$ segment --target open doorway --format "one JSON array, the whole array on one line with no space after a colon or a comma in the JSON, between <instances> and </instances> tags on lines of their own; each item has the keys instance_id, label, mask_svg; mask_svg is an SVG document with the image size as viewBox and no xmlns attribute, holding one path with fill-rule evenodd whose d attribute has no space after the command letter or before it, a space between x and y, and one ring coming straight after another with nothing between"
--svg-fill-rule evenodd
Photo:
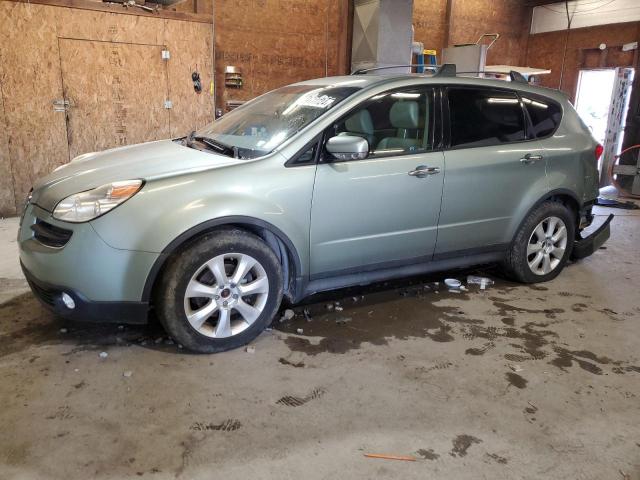
<instances>
[{"instance_id":1,"label":"open doorway","mask_svg":"<svg viewBox=\"0 0 640 480\"><path fill-rule=\"evenodd\" d=\"M635 70L627 67L618 67L614 69L580 70L576 100L576 109L581 118L590 129L594 137L605 148L599 160L600 180L600 187L610 185L609 170L620 153L624 137L624 132L630 96Z\"/></svg>"},{"instance_id":2,"label":"open doorway","mask_svg":"<svg viewBox=\"0 0 640 480\"><path fill-rule=\"evenodd\" d=\"M576 99L576 110L583 121L591 131L595 139L603 146L605 141L612 94L616 73L615 69L600 69L596 70L581 70L579 73L578 85Z\"/></svg>"}]
</instances>

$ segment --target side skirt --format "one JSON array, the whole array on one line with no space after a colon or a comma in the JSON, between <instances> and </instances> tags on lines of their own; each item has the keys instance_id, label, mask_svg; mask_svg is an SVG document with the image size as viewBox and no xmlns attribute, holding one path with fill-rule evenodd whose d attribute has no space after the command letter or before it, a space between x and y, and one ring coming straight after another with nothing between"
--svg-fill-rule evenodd
<instances>
[{"instance_id":1,"label":"side skirt","mask_svg":"<svg viewBox=\"0 0 640 480\"><path fill-rule=\"evenodd\" d=\"M303 288L295 300L297 302L308 296L321 292L352 286L360 285L362 286L377 282L429 273L498 262L504 258L505 250L501 249L497 251L470 254L438 259L416 263L370 271L341 274L310 280Z\"/></svg>"}]
</instances>

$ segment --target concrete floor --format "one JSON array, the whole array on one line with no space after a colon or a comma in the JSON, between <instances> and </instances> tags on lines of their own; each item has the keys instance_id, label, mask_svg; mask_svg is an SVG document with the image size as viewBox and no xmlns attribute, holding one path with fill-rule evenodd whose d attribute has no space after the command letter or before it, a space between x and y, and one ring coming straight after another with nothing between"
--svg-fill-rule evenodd
<instances>
[{"instance_id":1,"label":"concrete floor","mask_svg":"<svg viewBox=\"0 0 640 480\"><path fill-rule=\"evenodd\" d=\"M123 327L63 323L44 311L26 289L17 264L16 219L0 220L0 334L0 479L121 479L126 478L177 479L342 479L346 478L451 479L640 479L640 259L638 255L640 214L616 209L612 237L605 248L582 262L570 265L556 281L531 287L499 281L490 290L454 294L433 287L434 277L342 292L307 305L312 321L305 320L300 307L292 323L279 324L254 341L255 353L240 350L212 356L189 355L168 342L159 326ZM364 458L365 453L409 455L417 462ZM327 309L338 300L344 310Z\"/></svg>"}]
</instances>

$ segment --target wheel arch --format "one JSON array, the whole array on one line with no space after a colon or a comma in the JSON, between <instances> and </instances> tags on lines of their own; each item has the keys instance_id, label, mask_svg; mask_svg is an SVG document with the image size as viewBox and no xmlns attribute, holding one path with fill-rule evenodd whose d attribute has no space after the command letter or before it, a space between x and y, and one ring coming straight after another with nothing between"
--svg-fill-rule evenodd
<instances>
[{"instance_id":1,"label":"wheel arch","mask_svg":"<svg viewBox=\"0 0 640 480\"><path fill-rule=\"evenodd\" d=\"M169 258L190 242L204 234L214 231L222 227L234 227L246 230L257 235L262 239L274 250L283 268L284 284L284 294L290 300L295 299L300 287L301 259L295 246L284 232L277 227L265 221L256 218L245 216L227 216L209 220L192 227L178 236L165 247L153 265L146 279L142 295L142 302L151 302L153 292L157 283L160 278Z\"/></svg>"},{"instance_id":2,"label":"wheel arch","mask_svg":"<svg viewBox=\"0 0 640 480\"><path fill-rule=\"evenodd\" d=\"M578 231L579 219L579 215L581 203L577 195L572 191L568 189L556 189L548 192L537 200L527 211L526 213L517 225L516 229L512 233L512 238L511 243L513 243L515 236L531 213L543 203L550 200L558 202L570 208L574 215L576 234Z\"/></svg>"}]
</instances>

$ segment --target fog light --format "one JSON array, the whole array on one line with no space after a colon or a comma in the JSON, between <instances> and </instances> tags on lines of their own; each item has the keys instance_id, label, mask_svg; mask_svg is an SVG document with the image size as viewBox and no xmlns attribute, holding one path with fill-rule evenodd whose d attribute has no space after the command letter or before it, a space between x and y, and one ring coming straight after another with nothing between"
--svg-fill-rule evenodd
<instances>
[{"instance_id":1,"label":"fog light","mask_svg":"<svg viewBox=\"0 0 640 480\"><path fill-rule=\"evenodd\" d=\"M76 308L75 307L75 302L71 296L66 293L63 292L61 297L63 302L67 308L72 309Z\"/></svg>"}]
</instances>

